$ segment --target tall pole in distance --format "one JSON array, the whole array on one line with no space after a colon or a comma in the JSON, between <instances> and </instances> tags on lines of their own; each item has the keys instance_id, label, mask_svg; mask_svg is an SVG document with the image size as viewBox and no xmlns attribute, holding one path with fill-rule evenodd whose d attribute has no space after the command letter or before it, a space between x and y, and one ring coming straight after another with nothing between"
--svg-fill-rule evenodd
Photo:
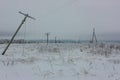
<instances>
[{"instance_id":1,"label":"tall pole in distance","mask_svg":"<svg viewBox=\"0 0 120 80\"><path fill-rule=\"evenodd\" d=\"M57 37L55 35L55 43L57 43L57 38L56 40Z\"/></svg>"},{"instance_id":2,"label":"tall pole in distance","mask_svg":"<svg viewBox=\"0 0 120 80\"><path fill-rule=\"evenodd\" d=\"M97 43L97 40L95 32L95 28L93 28L93 30L92 41L90 42L94 43L94 38L96 43Z\"/></svg>"},{"instance_id":3,"label":"tall pole in distance","mask_svg":"<svg viewBox=\"0 0 120 80\"><path fill-rule=\"evenodd\" d=\"M49 38L50 33L45 33L45 34L47 37L47 44L48 46Z\"/></svg>"},{"instance_id":4,"label":"tall pole in distance","mask_svg":"<svg viewBox=\"0 0 120 80\"><path fill-rule=\"evenodd\" d=\"M12 37L10 41L3 52L2 55L4 55L7 50L8 49L10 45L13 41L16 35L20 29L22 25L23 25L27 18L30 18L35 20L36 19L32 17L27 14L25 14L21 12L18 12L21 14L25 16L21 23Z\"/></svg>"},{"instance_id":5,"label":"tall pole in distance","mask_svg":"<svg viewBox=\"0 0 120 80\"><path fill-rule=\"evenodd\" d=\"M94 32L95 36L94 34L95 38L96 44L97 42L97 38L95 33L95 29L94 28Z\"/></svg>"},{"instance_id":6,"label":"tall pole in distance","mask_svg":"<svg viewBox=\"0 0 120 80\"><path fill-rule=\"evenodd\" d=\"M93 27L93 31L92 40L92 44L94 42L94 38L95 30Z\"/></svg>"}]
</instances>

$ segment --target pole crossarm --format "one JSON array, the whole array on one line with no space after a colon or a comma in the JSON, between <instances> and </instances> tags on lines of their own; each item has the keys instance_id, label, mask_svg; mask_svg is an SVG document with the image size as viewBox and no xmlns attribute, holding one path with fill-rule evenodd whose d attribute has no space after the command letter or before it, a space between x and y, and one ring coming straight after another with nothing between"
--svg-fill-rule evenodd
<instances>
[{"instance_id":1,"label":"pole crossarm","mask_svg":"<svg viewBox=\"0 0 120 80\"><path fill-rule=\"evenodd\" d=\"M33 17L32 17L27 14L23 13L20 11L18 12L23 15L28 17L29 18L34 19L32 20L37 20Z\"/></svg>"}]
</instances>

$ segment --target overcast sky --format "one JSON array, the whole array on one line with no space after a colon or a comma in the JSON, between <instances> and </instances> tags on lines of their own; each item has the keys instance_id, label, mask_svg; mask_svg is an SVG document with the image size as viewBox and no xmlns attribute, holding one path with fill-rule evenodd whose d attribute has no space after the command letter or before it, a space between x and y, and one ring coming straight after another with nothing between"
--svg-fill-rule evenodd
<instances>
[{"instance_id":1,"label":"overcast sky","mask_svg":"<svg viewBox=\"0 0 120 80\"><path fill-rule=\"evenodd\" d=\"M96 30L96 34L99 40L120 40L120 0L0 0L0 38L3 39L1 38L11 37L19 25L24 16L18 13L18 11L23 11L21 12L27 13L31 16L35 17L37 19L35 20L27 19L26 23L21 29L18 36L22 37L25 31L25 26L26 28L26 38L35 39L44 39L46 38L44 34L44 33L49 32L50 32L51 35L50 36L52 40L56 35L58 39L73 39L77 40L79 39L83 40L90 39L92 34L92 30L94 26Z\"/></svg>"}]
</instances>

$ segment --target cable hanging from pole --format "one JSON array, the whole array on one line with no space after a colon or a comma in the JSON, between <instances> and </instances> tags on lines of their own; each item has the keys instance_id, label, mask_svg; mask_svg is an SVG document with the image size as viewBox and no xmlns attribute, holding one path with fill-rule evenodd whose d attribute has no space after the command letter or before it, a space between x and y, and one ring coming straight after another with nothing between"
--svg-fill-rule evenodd
<instances>
[{"instance_id":1,"label":"cable hanging from pole","mask_svg":"<svg viewBox=\"0 0 120 80\"><path fill-rule=\"evenodd\" d=\"M23 37L23 43L22 41L23 47L23 56L25 54L25 50L26 38L26 21L24 24Z\"/></svg>"}]
</instances>

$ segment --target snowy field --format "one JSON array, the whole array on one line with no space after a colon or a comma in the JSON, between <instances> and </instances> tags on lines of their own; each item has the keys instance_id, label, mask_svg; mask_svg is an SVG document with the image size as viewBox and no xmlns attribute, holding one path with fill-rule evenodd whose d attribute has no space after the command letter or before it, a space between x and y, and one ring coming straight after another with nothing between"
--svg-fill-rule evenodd
<instances>
[{"instance_id":1,"label":"snowy field","mask_svg":"<svg viewBox=\"0 0 120 80\"><path fill-rule=\"evenodd\" d=\"M2 55L0 55L0 80L120 80L120 44L100 44L95 46L91 44L84 44L70 43L72 44L66 43L54 44L52 43L47 46L45 43L38 43L40 44L35 43L33 44L12 44L9 48L4 56ZM3 51L7 44L0 44L0 53L2 54Z\"/></svg>"}]
</instances>

